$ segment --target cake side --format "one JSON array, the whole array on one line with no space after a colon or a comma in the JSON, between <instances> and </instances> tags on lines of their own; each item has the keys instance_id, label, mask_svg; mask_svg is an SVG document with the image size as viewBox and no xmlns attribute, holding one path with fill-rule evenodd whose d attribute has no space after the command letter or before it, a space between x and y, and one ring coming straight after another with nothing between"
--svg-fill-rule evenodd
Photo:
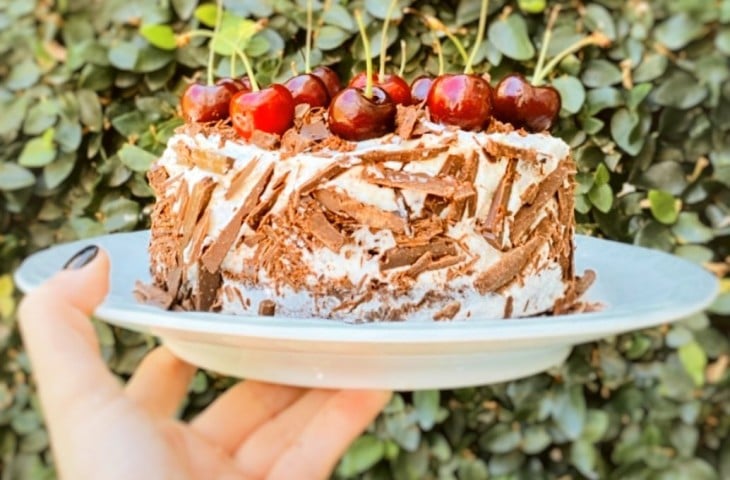
<instances>
[{"instance_id":1,"label":"cake side","mask_svg":"<svg viewBox=\"0 0 730 480\"><path fill-rule=\"evenodd\" d=\"M553 136L512 131L468 132L421 122L410 127L422 129L417 135L391 135L365 142L332 142L311 123L296 129L299 138L283 138L292 148L268 149L227 136L225 128L209 131L183 130L169 141L168 147L149 175L157 197L152 225L151 264L158 301L167 308L339 318L357 321L459 319L472 317L503 318L563 310L572 304L578 291L572 259L574 166L567 145Z\"/></svg>"}]
</instances>

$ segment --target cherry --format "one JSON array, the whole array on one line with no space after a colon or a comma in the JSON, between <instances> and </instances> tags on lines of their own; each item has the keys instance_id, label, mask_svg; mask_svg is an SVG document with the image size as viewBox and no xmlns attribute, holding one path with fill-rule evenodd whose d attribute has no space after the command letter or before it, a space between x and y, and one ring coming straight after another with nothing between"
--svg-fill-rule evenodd
<instances>
[{"instance_id":1,"label":"cherry","mask_svg":"<svg viewBox=\"0 0 730 480\"><path fill-rule=\"evenodd\" d=\"M183 93L181 100L181 106L183 115L186 121L193 122L212 122L227 118L229 114L229 105L231 98L235 92L232 88L226 85L206 85L194 83L188 86Z\"/></svg>"},{"instance_id":2,"label":"cherry","mask_svg":"<svg viewBox=\"0 0 730 480\"><path fill-rule=\"evenodd\" d=\"M292 126L294 117L294 99L287 88L279 84L273 84L267 88L252 92L241 91L230 100L230 110L233 127L245 140L249 140L254 130L259 130L270 133L281 135Z\"/></svg>"},{"instance_id":3,"label":"cherry","mask_svg":"<svg viewBox=\"0 0 730 480\"><path fill-rule=\"evenodd\" d=\"M377 86L383 89L394 103L398 104L407 105L411 105L411 95L410 88L403 78L394 74L382 74L384 75L372 74L373 85ZM361 72L352 78L349 84L350 87L365 89L367 81L367 73Z\"/></svg>"},{"instance_id":4,"label":"cherry","mask_svg":"<svg viewBox=\"0 0 730 480\"><path fill-rule=\"evenodd\" d=\"M320 66L312 70L311 74L316 76L323 82L327 89L328 94L332 99L342 88L340 78L336 72L327 66Z\"/></svg>"},{"instance_id":5,"label":"cherry","mask_svg":"<svg viewBox=\"0 0 730 480\"><path fill-rule=\"evenodd\" d=\"M242 90L251 91L251 85L246 76L240 79L225 77L227 78L222 78L217 81L216 84L228 88L231 92L233 94L237 93Z\"/></svg>"},{"instance_id":6,"label":"cherry","mask_svg":"<svg viewBox=\"0 0 730 480\"><path fill-rule=\"evenodd\" d=\"M434 80L432 76L426 75L422 75L413 80L410 89L412 101L414 103L419 104L423 103L427 99L429 91L432 85Z\"/></svg>"},{"instance_id":7,"label":"cherry","mask_svg":"<svg viewBox=\"0 0 730 480\"><path fill-rule=\"evenodd\" d=\"M330 130L337 135L347 140L356 141L364 140L381 136L394 129L396 110L396 105L390 98L385 90L379 87L372 87L372 97L368 98L361 89L348 87L337 94L331 101L328 112L328 117Z\"/></svg>"},{"instance_id":8,"label":"cherry","mask_svg":"<svg viewBox=\"0 0 730 480\"><path fill-rule=\"evenodd\" d=\"M466 130L472 130L484 128L490 120L492 112L492 92L489 83L480 76L472 74L444 74L434 80L427 97L427 105L430 113L431 119L437 122L454 125Z\"/></svg>"},{"instance_id":9,"label":"cherry","mask_svg":"<svg viewBox=\"0 0 730 480\"><path fill-rule=\"evenodd\" d=\"M283 85L291 92L295 105L306 103L313 107L325 107L328 105L330 98L327 87L320 78L312 74L302 74L291 78Z\"/></svg>"},{"instance_id":10,"label":"cherry","mask_svg":"<svg viewBox=\"0 0 730 480\"><path fill-rule=\"evenodd\" d=\"M496 87L494 94L494 116L501 121L508 122L518 128L523 128L535 132L548 130L553 127L558 117L561 107L561 98L559 92L551 86L544 86L536 87L530 84L525 78L518 74L511 74L501 80Z\"/></svg>"}]
</instances>

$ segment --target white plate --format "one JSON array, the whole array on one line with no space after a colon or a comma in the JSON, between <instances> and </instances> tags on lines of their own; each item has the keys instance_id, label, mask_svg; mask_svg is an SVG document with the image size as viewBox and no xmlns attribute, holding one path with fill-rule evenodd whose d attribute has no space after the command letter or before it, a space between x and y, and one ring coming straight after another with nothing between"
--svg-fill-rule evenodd
<instances>
[{"instance_id":1,"label":"white plate","mask_svg":"<svg viewBox=\"0 0 730 480\"><path fill-rule=\"evenodd\" d=\"M15 273L16 282L21 290L28 291L56 272L77 250L91 243L101 246L110 254L112 262L112 282L110 295L94 314L109 323L160 337L175 354L193 364L228 375L293 385L338 388L380 388L400 390L462 387L500 382L537 373L564 361L573 345L676 320L701 310L710 304L716 295L718 283L715 277L694 264L664 253L619 243L582 236L576 238L576 264L578 273L589 267L597 272L597 280L586 295L588 301L599 301L605 305L601 312L508 320L480 320L476 318L462 322L348 324L329 320L250 316L234 316L212 313L170 312L137 303L131 294L135 280L149 280L147 253L149 231L109 235L53 247L30 256Z\"/></svg>"}]
</instances>

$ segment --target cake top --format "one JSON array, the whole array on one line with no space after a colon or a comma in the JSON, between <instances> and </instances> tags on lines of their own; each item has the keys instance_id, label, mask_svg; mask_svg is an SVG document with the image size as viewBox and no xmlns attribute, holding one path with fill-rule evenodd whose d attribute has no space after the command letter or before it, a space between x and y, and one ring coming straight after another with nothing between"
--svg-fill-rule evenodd
<instances>
[{"instance_id":1,"label":"cake top","mask_svg":"<svg viewBox=\"0 0 730 480\"><path fill-rule=\"evenodd\" d=\"M297 152L296 143L306 143L313 138L328 138L330 143L340 142L339 148L346 148L347 142L359 142L395 133L404 138L418 133L419 119L468 131L491 131L510 128L533 132L548 132L556 124L561 108L561 96L555 88L541 83L564 57L587 45L607 46L608 40L603 34L595 33L583 38L546 63L545 51L558 10L554 10L547 28L541 55L530 80L516 73L507 75L493 86L489 73L477 74L472 67L484 35L487 0L482 0L477 38L469 55L451 31L436 18L416 12L435 33L444 33L462 54L465 66L462 73L445 73L441 60L438 75L420 75L409 85L403 78L403 64L399 74L386 73L387 42L381 41L380 69L374 73L370 45L360 12L355 12L365 52L366 70L355 75L344 88L336 71L326 65L310 69L309 60L312 32L311 20L308 15L305 73L295 75L282 84L275 83L261 89L244 51L234 47L234 56L240 57L247 70L247 75L241 78L224 78L214 81L210 64L207 84L193 83L182 93L181 106L183 116L188 124L212 124L224 130L229 126L242 140L272 149L281 148ZM384 36L398 0L392 0L383 25ZM434 35L434 48L442 57L438 36ZM213 34L202 32L216 40L218 24Z\"/></svg>"}]
</instances>

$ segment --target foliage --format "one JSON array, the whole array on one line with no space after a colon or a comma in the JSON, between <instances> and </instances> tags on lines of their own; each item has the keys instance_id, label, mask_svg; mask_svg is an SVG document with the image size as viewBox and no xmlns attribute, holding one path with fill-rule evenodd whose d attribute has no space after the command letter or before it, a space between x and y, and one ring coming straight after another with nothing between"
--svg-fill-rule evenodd
<instances>
[{"instance_id":1,"label":"foliage","mask_svg":"<svg viewBox=\"0 0 730 480\"><path fill-rule=\"evenodd\" d=\"M550 79L563 95L562 118L557 133L572 145L579 168L576 210L582 232L672 252L713 269L723 279L723 292L710 310L673 325L628 334L577 347L566 364L530 378L490 387L398 394L368 432L355 443L337 470L336 477L440 479L531 478L713 479L730 477L730 376L728 372L730 296L730 0L595 0L564 5L548 55L555 55L584 32L600 30L615 42L608 50L590 48L565 59ZM210 6L199 8L197 0L0 1L0 272L10 272L25 255L54 243L147 226L152 195L143 175L177 124L177 96L184 85L202 71L207 60L207 39L195 37L180 43L178 34L210 24ZM13 312L17 298L9 275L0 275L0 478L51 478L55 475L28 363L14 326ZM262 83L287 76L292 62L303 68L304 2L291 0L227 1L229 35L240 35ZM489 38L477 55L477 71L488 71L495 80L512 71L532 73L550 6L559 2L491 0ZM387 0L360 0L350 4L313 2L319 31L314 41L313 64L332 63L346 77L363 66L363 53L351 12L363 8L376 53ZM406 41L406 76L438 70L431 37L418 16L398 15L387 35L393 66L400 63L399 37ZM125 378L153 343L151 339L98 324L103 352L113 369ZM437 16L470 46L476 30L478 0L404 1L400 3ZM193 383L184 415L190 416L210 402L232 380L201 372ZM443 39L447 71L460 69L460 58L453 44ZM216 74L227 75L232 68L229 58L217 57ZM257 20L257 34L236 30ZM229 46L221 41L216 50L226 54ZM241 75L241 62L232 66Z\"/></svg>"}]
</instances>

